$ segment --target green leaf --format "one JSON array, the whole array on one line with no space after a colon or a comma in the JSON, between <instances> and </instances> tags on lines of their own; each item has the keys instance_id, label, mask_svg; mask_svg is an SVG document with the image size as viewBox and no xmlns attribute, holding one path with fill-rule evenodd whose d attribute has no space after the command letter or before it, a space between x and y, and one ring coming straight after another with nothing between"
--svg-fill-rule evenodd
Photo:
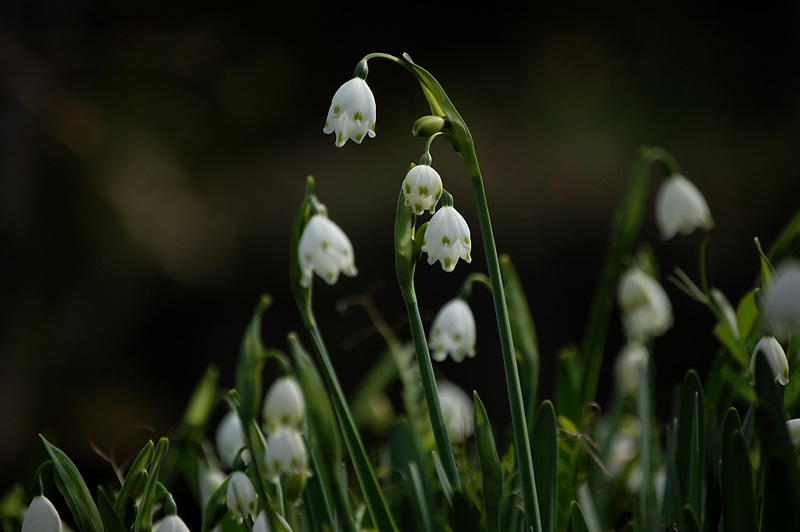
<instances>
[{"instance_id":1,"label":"green leaf","mask_svg":"<svg viewBox=\"0 0 800 532\"><path fill-rule=\"evenodd\" d=\"M431 511L434 506L434 499L431 479L427 470L420 467L423 461L409 422L400 422L393 425L390 437L391 463L399 482L403 483L403 502L407 502L411 510L415 530L427 530L432 526ZM406 512L404 504L399 507L401 511ZM407 521L406 526L411 523Z\"/></svg>"},{"instance_id":2,"label":"green leaf","mask_svg":"<svg viewBox=\"0 0 800 532\"><path fill-rule=\"evenodd\" d=\"M134 524L134 532L149 532L152 530L153 518L153 508L156 496L156 490L158 483L158 475L160 467L167 453L168 447L168 440L165 438L161 438L155 448L145 484L141 500L137 507L136 518Z\"/></svg>"},{"instance_id":3,"label":"green leaf","mask_svg":"<svg viewBox=\"0 0 800 532\"><path fill-rule=\"evenodd\" d=\"M290 333L288 337L289 350L297 371L297 377L305 398L307 418L311 432L312 439L318 446L323 462L320 467L325 468L328 478L333 482L338 482L342 458L342 446L339 429L327 390L314 364L307 353L303 348L296 334Z\"/></svg>"},{"instance_id":4,"label":"green leaf","mask_svg":"<svg viewBox=\"0 0 800 532\"><path fill-rule=\"evenodd\" d=\"M579 504L574 501L571 504L571 516L572 532L589 532L589 528Z\"/></svg>"},{"instance_id":5,"label":"green leaf","mask_svg":"<svg viewBox=\"0 0 800 532\"><path fill-rule=\"evenodd\" d=\"M443 494L451 507L453 506L453 489L449 481L449 479L439 456L434 450L433 455L435 469L440 482Z\"/></svg>"},{"instance_id":6,"label":"green leaf","mask_svg":"<svg viewBox=\"0 0 800 532\"><path fill-rule=\"evenodd\" d=\"M103 523L105 532L127 532L127 530L120 518L115 511L112 503L108 495L102 487L98 487L97 499L99 512Z\"/></svg>"},{"instance_id":7,"label":"green leaf","mask_svg":"<svg viewBox=\"0 0 800 532\"><path fill-rule=\"evenodd\" d=\"M584 369L577 347L572 344L563 348L558 354L556 376L556 404L560 416L569 418L572 423L578 423L580 419L580 414L583 406L580 393L581 380Z\"/></svg>"},{"instance_id":8,"label":"green leaf","mask_svg":"<svg viewBox=\"0 0 800 532\"><path fill-rule=\"evenodd\" d=\"M698 511L702 503L698 499L698 488L703 485L707 434L706 409L703 388L697 373L691 369L687 374L682 388L677 427L676 468L677 468L679 493L684 500L689 500L694 510Z\"/></svg>"},{"instance_id":9,"label":"green leaf","mask_svg":"<svg viewBox=\"0 0 800 532\"><path fill-rule=\"evenodd\" d=\"M741 433L735 426L738 422L738 417L735 413L735 409L731 409L726 417L724 429L725 435L720 471L720 486L722 493L724 531L729 532L748 532L757 530L757 517L753 473L748 451Z\"/></svg>"},{"instance_id":10,"label":"green leaf","mask_svg":"<svg viewBox=\"0 0 800 532\"><path fill-rule=\"evenodd\" d=\"M332 530L334 527L333 513L330 506L328 494L322 480L323 475L320 470L316 458L316 453L309 451L309 463L312 474L307 480L307 485L302 495L308 518L310 525L310 529L316 532L326 529Z\"/></svg>"},{"instance_id":11,"label":"green leaf","mask_svg":"<svg viewBox=\"0 0 800 532\"><path fill-rule=\"evenodd\" d=\"M760 317L755 298L755 290L751 290L744 295L737 306L737 325L740 337L746 345L752 345L755 341L756 337L760 335ZM745 367L749 367L749 360L748 363Z\"/></svg>"},{"instance_id":12,"label":"green leaf","mask_svg":"<svg viewBox=\"0 0 800 532\"><path fill-rule=\"evenodd\" d=\"M537 487L543 532L554 532L556 527L556 512L558 465L558 447L556 413L551 401L544 401L538 412L531 440L534 469L537 481Z\"/></svg>"},{"instance_id":13,"label":"green leaf","mask_svg":"<svg viewBox=\"0 0 800 532\"><path fill-rule=\"evenodd\" d=\"M538 384L540 368L540 357L538 347L536 331L532 316L522 284L509 256L501 255L499 259L509 316L513 341L516 349L523 395L526 406L526 413L529 419L529 431L532 427L532 422L536 413Z\"/></svg>"},{"instance_id":14,"label":"green leaf","mask_svg":"<svg viewBox=\"0 0 800 532\"><path fill-rule=\"evenodd\" d=\"M210 497L203 509L202 516L201 532L209 532L215 528L228 512L227 501L227 487L231 477L229 475L213 493Z\"/></svg>"},{"instance_id":15,"label":"green leaf","mask_svg":"<svg viewBox=\"0 0 800 532\"><path fill-rule=\"evenodd\" d=\"M473 391L474 399L474 415L475 441L482 474L482 490L487 532L496 532L500 530L500 505L503 489L503 475L489 419L483 404L477 393ZM534 460L536 456L534 446L533 452Z\"/></svg>"},{"instance_id":16,"label":"green leaf","mask_svg":"<svg viewBox=\"0 0 800 532\"><path fill-rule=\"evenodd\" d=\"M765 355L759 351L756 362L755 385L759 400L755 415L755 427L761 447L761 463L765 471L765 479L761 513L761 532L768 532L780 530L800 530L800 482L800 471L786 427L783 407L777 384Z\"/></svg>"},{"instance_id":17,"label":"green leaf","mask_svg":"<svg viewBox=\"0 0 800 532\"><path fill-rule=\"evenodd\" d=\"M44 436L40 435L45 447L53 462L54 468L54 475L57 487L65 499L79 529L86 532L103 532L102 519L86 485L76 466L63 451L48 442Z\"/></svg>"},{"instance_id":18,"label":"green leaf","mask_svg":"<svg viewBox=\"0 0 800 532\"><path fill-rule=\"evenodd\" d=\"M210 418L213 414L219 400L218 388L219 374L219 369L213 365L208 367L195 388L187 406L177 432L179 439L194 441L201 441Z\"/></svg>"},{"instance_id":19,"label":"green leaf","mask_svg":"<svg viewBox=\"0 0 800 532\"><path fill-rule=\"evenodd\" d=\"M798 211L793 218L784 229L769 252L769 258L772 264L779 264L783 261L789 258L798 258L800 255L800 211Z\"/></svg>"},{"instance_id":20,"label":"green leaf","mask_svg":"<svg viewBox=\"0 0 800 532\"><path fill-rule=\"evenodd\" d=\"M682 514L683 520L685 524L685 530L688 532L700 532L701 529L696 516L692 509L688 505L683 508Z\"/></svg>"},{"instance_id":21,"label":"green leaf","mask_svg":"<svg viewBox=\"0 0 800 532\"><path fill-rule=\"evenodd\" d=\"M235 386L239 397L239 414L242 422L245 426L254 419L261 405L262 396L261 392L262 372L266 352L261 340L260 330L261 326L261 319L264 312L271 304L271 297L265 294L261 296L257 304L252 318L245 332L241 345L239 358L236 368Z\"/></svg>"},{"instance_id":22,"label":"green leaf","mask_svg":"<svg viewBox=\"0 0 800 532\"><path fill-rule=\"evenodd\" d=\"M129 505L139 497L143 492L147 477L147 470L153 457L154 445L152 441L148 441L130 467L120 490L114 503L114 510L121 520L124 521Z\"/></svg>"}]
</instances>

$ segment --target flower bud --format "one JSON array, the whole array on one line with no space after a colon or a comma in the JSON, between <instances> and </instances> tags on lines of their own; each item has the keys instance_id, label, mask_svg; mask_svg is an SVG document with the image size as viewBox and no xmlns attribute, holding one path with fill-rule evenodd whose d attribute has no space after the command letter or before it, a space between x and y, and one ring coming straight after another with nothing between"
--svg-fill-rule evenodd
<instances>
[{"instance_id":1,"label":"flower bud","mask_svg":"<svg viewBox=\"0 0 800 532\"><path fill-rule=\"evenodd\" d=\"M412 135L424 138L427 138L436 133L442 131L445 125L445 121L443 117L432 115L427 115L418 119L414 124L412 128Z\"/></svg>"},{"instance_id":2,"label":"flower bud","mask_svg":"<svg viewBox=\"0 0 800 532\"><path fill-rule=\"evenodd\" d=\"M63 528L60 518L57 511L51 502L45 497L41 495L33 499L25 513L23 522L21 532L62 532Z\"/></svg>"},{"instance_id":3,"label":"flower bud","mask_svg":"<svg viewBox=\"0 0 800 532\"><path fill-rule=\"evenodd\" d=\"M757 353L760 351L764 354L777 381L782 385L786 385L789 381L789 369L788 360L784 350L774 336L765 336L759 341L754 350L751 360L750 368L751 376L751 383L754 382Z\"/></svg>"}]
</instances>

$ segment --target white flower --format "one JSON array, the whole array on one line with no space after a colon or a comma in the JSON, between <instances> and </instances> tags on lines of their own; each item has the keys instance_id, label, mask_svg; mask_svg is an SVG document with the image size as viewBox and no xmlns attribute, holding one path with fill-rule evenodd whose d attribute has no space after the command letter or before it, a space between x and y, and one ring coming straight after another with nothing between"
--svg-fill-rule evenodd
<instances>
[{"instance_id":1,"label":"white flower","mask_svg":"<svg viewBox=\"0 0 800 532\"><path fill-rule=\"evenodd\" d=\"M448 381L437 381L438 394L442 413L449 437L452 442L463 442L474 433L473 403L470 397L458 386Z\"/></svg>"},{"instance_id":2,"label":"white flower","mask_svg":"<svg viewBox=\"0 0 800 532\"><path fill-rule=\"evenodd\" d=\"M63 528L60 518L57 511L51 502L46 497L39 495L34 498L26 511L22 525L21 532L62 532Z\"/></svg>"},{"instance_id":3,"label":"white flower","mask_svg":"<svg viewBox=\"0 0 800 532\"><path fill-rule=\"evenodd\" d=\"M647 348L641 343L637 341L629 341L626 345L620 352L614 366L614 377L617 388L623 395L627 395L635 393L638 389L641 378L641 367L649 356Z\"/></svg>"},{"instance_id":4,"label":"white flower","mask_svg":"<svg viewBox=\"0 0 800 532\"><path fill-rule=\"evenodd\" d=\"M453 271L459 258L471 263L471 244L469 227L463 217L451 206L445 206L435 213L428 224L424 238L422 251L428 253L428 263L433 264L439 259L444 270L449 272Z\"/></svg>"},{"instance_id":5,"label":"white flower","mask_svg":"<svg viewBox=\"0 0 800 532\"><path fill-rule=\"evenodd\" d=\"M431 327L429 344L432 351L432 358L437 361L443 361L449 353L454 361L461 362L466 356L475 357L476 326L473 314L468 304L460 298L456 298L444 305L437 314Z\"/></svg>"},{"instance_id":6,"label":"white flower","mask_svg":"<svg viewBox=\"0 0 800 532\"><path fill-rule=\"evenodd\" d=\"M764 291L763 308L765 318L772 327L776 335L785 340L792 331L800 331L800 262L790 261L781 264L777 269L771 283Z\"/></svg>"},{"instance_id":7,"label":"white flower","mask_svg":"<svg viewBox=\"0 0 800 532\"><path fill-rule=\"evenodd\" d=\"M786 427L793 445L796 447L800 447L800 418L794 418L786 421Z\"/></svg>"},{"instance_id":8,"label":"white flower","mask_svg":"<svg viewBox=\"0 0 800 532\"><path fill-rule=\"evenodd\" d=\"M255 519L258 509L257 500L257 495L253 485L248 476L244 473L240 471L236 471L231 476L227 489L227 506L234 519L241 524L247 514Z\"/></svg>"},{"instance_id":9,"label":"white flower","mask_svg":"<svg viewBox=\"0 0 800 532\"><path fill-rule=\"evenodd\" d=\"M323 132L327 134L335 132L336 138L336 146L340 147L344 145L349 138L360 144L366 133L371 137L375 137L376 108L375 100L372 92L364 79L354 77L339 88L333 98L328 114Z\"/></svg>"},{"instance_id":10,"label":"white flower","mask_svg":"<svg viewBox=\"0 0 800 532\"><path fill-rule=\"evenodd\" d=\"M351 277L357 274L352 246L346 234L333 222L325 216L318 214L311 217L300 238L298 246L298 258L302 276L299 283L307 289L310 285L314 271L329 284L334 284L338 279L340 271Z\"/></svg>"},{"instance_id":11,"label":"white flower","mask_svg":"<svg viewBox=\"0 0 800 532\"><path fill-rule=\"evenodd\" d=\"M671 239L677 232L685 235L693 232L695 228L699 227L707 230L713 227L713 222L707 202L695 185L679 174L674 174L663 181L657 195L655 206L655 215L663 240Z\"/></svg>"},{"instance_id":12,"label":"white flower","mask_svg":"<svg viewBox=\"0 0 800 532\"><path fill-rule=\"evenodd\" d=\"M654 279L639 268L634 266L625 271L620 277L617 292L618 303L622 310L622 321L628 339L642 340L652 336L660 336L672 326L672 311L670 302L662 286Z\"/></svg>"},{"instance_id":13,"label":"white flower","mask_svg":"<svg viewBox=\"0 0 800 532\"><path fill-rule=\"evenodd\" d=\"M267 472L274 482L278 481L281 474L309 476L307 448L302 436L298 431L288 428L282 428L270 435L267 441L267 449L265 457Z\"/></svg>"},{"instance_id":14,"label":"white flower","mask_svg":"<svg viewBox=\"0 0 800 532\"><path fill-rule=\"evenodd\" d=\"M164 518L155 529L155 532L190 532L188 527L178 515L172 515Z\"/></svg>"},{"instance_id":15,"label":"white flower","mask_svg":"<svg viewBox=\"0 0 800 532\"><path fill-rule=\"evenodd\" d=\"M431 214L434 213L436 205L440 198L443 190L442 180L437 171L428 165L422 164L412 167L407 174L402 185L405 198L405 205L411 207L416 215L421 215L426 210L430 210Z\"/></svg>"},{"instance_id":16,"label":"white flower","mask_svg":"<svg viewBox=\"0 0 800 532\"><path fill-rule=\"evenodd\" d=\"M263 423L274 431L283 426L290 428L297 428L303 419L306 407L302 391L296 379L290 376L286 376L278 379L273 383L265 399L263 407Z\"/></svg>"},{"instance_id":17,"label":"white flower","mask_svg":"<svg viewBox=\"0 0 800 532\"><path fill-rule=\"evenodd\" d=\"M789 369L788 360L782 347L775 337L771 336L764 336L758 343L755 348L752 356L750 365L751 377L751 382L754 381L756 361L756 354L760 351L765 355L772 371L775 375L775 380L785 386L789 381Z\"/></svg>"},{"instance_id":18,"label":"white flower","mask_svg":"<svg viewBox=\"0 0 800 532\"><path fill-rule=\"evenodd\" d=\"M244 430L240 418L235 410L231 410L222 420L219 425L216 434L216 445L223 467L227 469L231 469L239 450L245 447ZM242 457L245 462L249 462L249 451L242 452Z\"/></svg>"}]
</instances>

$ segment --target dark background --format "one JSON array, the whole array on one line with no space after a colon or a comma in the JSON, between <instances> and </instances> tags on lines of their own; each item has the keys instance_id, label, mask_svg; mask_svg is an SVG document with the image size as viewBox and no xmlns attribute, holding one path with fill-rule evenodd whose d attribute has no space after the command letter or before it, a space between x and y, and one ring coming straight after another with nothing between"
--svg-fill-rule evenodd
<instances>
[{"instance_id":1,"label":"dark background","mask_svg":"<svg viewBox=\"0 0 800 532\"><path fill-rule=\"evenodd\" d=\"M0 433L0 492L16 480L28 481L41 456L40 431L63 448L82 468L104 468L88 441L108 452L116 441L120 460L148 439L165 435L178 421L192 388L209 363L220 366L223 384L230 387L242 333L260 294L269 292L275 300L263 323L265 344L285 348L285 334L301 327L287 281L289 233L308 173L316 176L318 196L353 242L359 274L332 287L315 282L315 308L342 381L350 389L384 345L357 307L342 316L333 308L340 297L370 292L386 318L408 340L404 308L394 281L392 235L396 199L408 164L418 161L425 144L409 135L412 123L429 110L415 80L402 69L382 60L371 61L369 81L378 102L377 138L339 148L321 131L332 95L367 52L408 53L440 80L472 130L484 174L499 251L511 254L529 297L540 338L543 395L551 398L554 361L560 347L581 339L592 290L600 270L610 222L640 145L665 147L706 197L716 223L707 251L709 281L736 302L753 281L759 265L752 237L769 245L799 205L800 75L800 4L662 3L532 3L529 8L505 9L499 3L454 14L412 4L383 8L350 4L197 3L6 0L0 10ZM674 386L690 366L705 372L716 347L710 313L669 285L677 323L655 347L660 411L664 412ZM421 262L416 277L426 328L438 308L453 296L467 273L486 270L469 182L461 162L444 142L433 147L434 164L474 233L473 262L449 274ZM458 365L448 361L436 367L466 389L478 389L497 425L509 423L503 372L489 294L477 289L472 303L478 319L478 357ZM679 265L696 279L701 233L660 243L651 205L663 171L656 166L641 239L653 244L664 273ZM611 364L622 342L615 316L599 393L606 398Z\"/></svg>"}]
</instances>

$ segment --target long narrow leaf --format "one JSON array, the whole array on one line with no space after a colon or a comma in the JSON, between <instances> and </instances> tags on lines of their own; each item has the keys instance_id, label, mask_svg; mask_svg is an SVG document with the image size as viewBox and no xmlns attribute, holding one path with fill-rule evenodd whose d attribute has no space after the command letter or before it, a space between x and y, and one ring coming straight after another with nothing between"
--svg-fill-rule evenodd
<instances>
[{"instance_id":1,"label":"long narrow leaf","mask_svg":"<svg viewBox=\"0 0 800 532\"><path fill-rule=\"evenodd\" d=\"M154 445L151 439L144 447L132 464L128 471L119 493L114 503L114 509L120 519L124 521L128 506L140 496L143 490L147 477L147 469L152 459L154 451Z\"/></svg>"},{"instance_id":2,"label":"long narrow leaf","mask_svg":"<svg viewBox=\"0 0 800 532\"><path fill-rule=\"evenodd\" d=\"M105 532L127 532L127 530L120 518L114 510L113 504L108 495L102 487L98 487L97 497L98 509L103 523Z\"/></svg>"},{"instance_id":3,"label":"long narrow leaf","mask_svg":"<svg viewBox=\"0 0 800 532\"><path fill-rule=\"evenodd\" d=\"M158 482L158 475L161 464L167 454L168 446L168 440L165 438L161 438L155 448L144 489L141 501L137 508L136 517L134 524L134 532L149 532L152 530L153 518L153 510Z\"/></svg>"},{"instance_id":4,"label":"long narrow leaf","mask_svg":"<svg viewBox=\"0 0 800 532\"><path fill-rule=\"evenodd\" d=\"M753 475L751 461L741 433L734 429L726 438L723 443L723 454L720 469L720 486L722 493L724 532L747 532L757 530L758 523L757 518Z\"/></svg>"},{"instance_id":5,"label":"long narrow leaf","mask_svg":"<svg viewBox=\"0 0 800 532\"><path fill-rule=\"evenodd\" d=\"M41 434L40 436L53 462L56 484L61 492L80 530L88 532L103 532L102 519L86 485L76 466L63 451L48 442Z\"/></svg>"},{"instance_id":6,"label":"long narrow leaf","mask_svg":"<svg viewBox=\"0 0 800 532\"><path fill-rule=\"evenodd\" d=\"M554 407L550 401L544 401L539 409L536 419L531 441L534 469L536 476L543 532L554 532L556 527L556 513L558 465L558 453L557 422Z\"/></svg>"},{"instance_id":7,"label":"long narrow leaf","mask_svg":"<svg viewBox=\"0 0 800 532\"><path fill-rule=\"evenodd\" d=\"M477 393L474 391L474 423L477 449L482 475L482 490L484 505L484 513L486 521L486 528L488 532L498 532L500 525L500 504L503 488L503 477L500 463L496 448L495 441L485 408ZM534 456L536 456L534 447Z\"/></svg>"}]
</instances>

